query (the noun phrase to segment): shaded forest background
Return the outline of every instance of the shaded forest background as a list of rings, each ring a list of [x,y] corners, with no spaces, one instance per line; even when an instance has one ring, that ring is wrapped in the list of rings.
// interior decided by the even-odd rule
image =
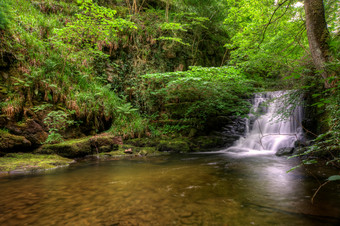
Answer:
[[[338,80],[339,68],[339,3],[334,0],[323,0],[328,34],[327,42],[329,59],[321,70],[316,66],[310,51],[306,29],[306,16],[303,2],[292,0],[283,1],[207,0],[203,1],[195,0],[81,0],[3,0],[0,4],[0,128],[2,134],[16,132],[9,124],[24,127],[32,124],[32,120],[38,123],[44,132],[34,139],[36,143],[57,143],[67,139],[97,134],[105,131],[124,138],[172,136],[195,136],[207,133],[213,120],[220,116],[245,116],[249,110],[249,100],[254,92],[289,89],[293,91],[288,103],[283,103],[282,116],[287,115],[299,101],[302,94],[307,115],[304,126],[311,139],[316,139],[310,151],[329,151],[336,161],[337,155],[332,152],[339,150],[339,136],[340,100]],[[329,76],[322,76],[326,70]]]

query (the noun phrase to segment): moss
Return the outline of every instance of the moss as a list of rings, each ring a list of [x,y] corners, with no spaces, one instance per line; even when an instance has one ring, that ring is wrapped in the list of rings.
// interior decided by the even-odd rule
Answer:
[[[156,147],[137,147],[132,145],[126,144],[128,145],[123,144],[125,145],[119,145],[119,149],[118,150],[105,153],[100,153],[96,156],[98,156],[101,158],[108,158],[112,157],[117,158],[123,157],[121,158],[128,157],[133,157],[152,156],[156,156],[168,154],[169,153],[166,153],[158,151]],[[133,153],[134,154],[129,154],[125,153],[126,148],[127,149],[131,149]]]
[[[64,157],[71,158],[75,158],[84,157],[88,155],[96,154],[104,152],[108,152],[118,150],[118,143],[122,141],[111,135],[107,135],[103,136],[95,135],[97,136],[87,137],[66,141],[56,144],[49,144],[43,145],[40,149],[36,150],[36,153],[43,154],[57,154]]]
[[[63,143],[54,144],[44,145],[34,153],[45,154],[57,154],[64,157],[71,158],[84,157],[84,156],[92,154],[91,146],[90,141],[88,137],[84,138],[78,139],[62,142]]]
[[[8,131],[4,130],[0,130],[0,152],[6,152],[6,150],[17,149],[21,149],[26,148],[31,146],[31,142],[24,137],[11,134]]]
[[[193,144],[194,143],[197,150],[207,150],[212,149],[218,147],[220,147],[224,145],[224,141],[222,136],[222,138],[217,136],[199,136],[199,137],[192,139]]]
[[[136,138],[134,139],[130,139],[125,141],[126,144],[128,144],[139,147],[154,147],[160,144],[159,138]]]
[[[161,140],[157,148],[158,151],[165,152],[186,153],[191,151],[190,144],[189,140],[186,138],[175,138],[177,139],[165,140]]]
[[[39,170],[43,170],[55,168],[61,166],[66,166],[70,164],[73,160],[68,159],[57,155],[43,155],[23,153],[12,153],[0,158],[0,172],[21,171],[26,172],[30,172]],[[5,173],[0,173],[3,174]]]

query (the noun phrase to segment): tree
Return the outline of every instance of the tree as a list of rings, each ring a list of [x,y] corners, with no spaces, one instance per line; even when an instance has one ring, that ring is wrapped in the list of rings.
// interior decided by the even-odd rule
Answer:
[[[309,45],[310,50],[312,57],[313,62],[317,70],[321,72],[321,76],[325,79],[325,87],[330,89],[331,84],[329,84],[328,79],[330,75],[327,71],[326,67],[326,63],[330,61],[329,47],[327,42],[330,36],[327,27],[325,16],[325,12],[324,7],[323,0],[305,0],[304,5],[306,17],[306,26]]]

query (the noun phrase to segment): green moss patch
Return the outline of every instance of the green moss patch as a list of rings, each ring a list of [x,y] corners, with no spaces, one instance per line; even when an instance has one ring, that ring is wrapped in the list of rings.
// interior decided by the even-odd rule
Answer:
[[[5,156],[0,158],[0,172],[20,171],[25,172],[30,172],[39,170],[43,170],[50,169],[62,166],[66,166],[70,164],[73,160],[61,157],[57,155],[41,155],[37,154],[19,153],[10,153]]]

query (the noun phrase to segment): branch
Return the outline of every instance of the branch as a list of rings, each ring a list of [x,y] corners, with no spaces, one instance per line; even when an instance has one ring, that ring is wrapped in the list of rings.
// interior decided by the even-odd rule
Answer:
[[[322,187],[326,185],[326,184],[330,182],[331,181],[326,181],[326,182],[319,186],[319,187],[313,195],[311,199],[311,202],[313,205],[314,199],[316,195]]]
[[[269,21],[265,26],[263,33],[262,38],[258,46],[259,48],[260,46],[264,40],[266,31],[270,24],[274,23],[275,22],[284,16],[290,6],[292,0],[285,0],[281,3],[279,3],[277,8],[276,8],[271,16],[271,17]],[[273,21],[272,21],[275,14],[281,7],[282,6],[287,2],[289,1],[289,3],[286,8],[285,12],[283,13]]]

